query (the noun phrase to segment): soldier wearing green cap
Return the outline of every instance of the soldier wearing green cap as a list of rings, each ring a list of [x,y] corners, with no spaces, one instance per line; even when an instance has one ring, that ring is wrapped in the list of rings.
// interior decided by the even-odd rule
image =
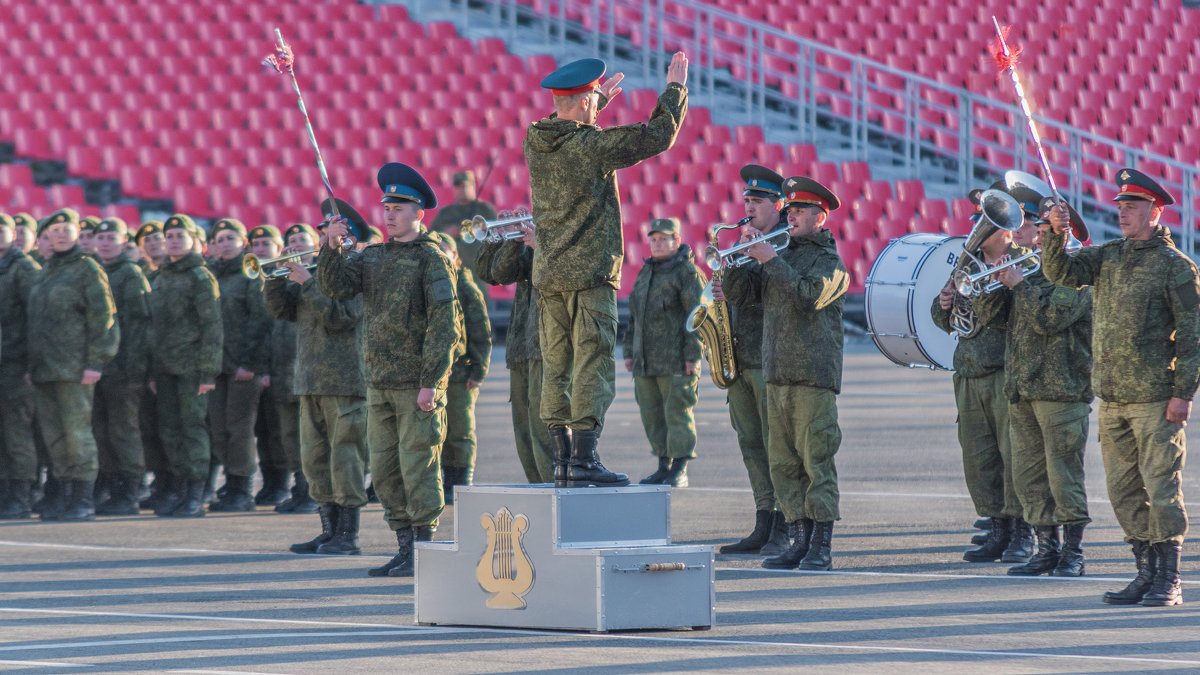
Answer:
[[[15,239],[14,244],[28,256],[36,249],[37,229],[37,221],[28,213],[21,212],[12,216],[15,227]]]
[[[1069,212],[1060,206],[1049,211],[1050,231],[1046,234],[1041,263],[1048,279],[1071,288],[1092,285],[1094,296],[1092,351],[1096,356],[1092,380],[1100,400],[1099,433],[1109,499],[1128,542],[1132,547],[1139,574],[1124,590],[1104,594],[1104,603],[1164,606],[1182,604],[1179,564],[1188,522],[1181,486],[1181,474],[1186,458],[1184,429],[1200,378],[1200,285],[1196,265],[1174,245],[1168,229],[1159,222],[1165,207],[1174,203],[1173,195],[1144,173],[1126,167],[1116,174],[1118,215],[1122,237],[1100,246],[1088,247],[1069,257],[1064,250],[1065,233],[1070,225]]]
[[[16,219],[0,213],[0,330],[0,429],[0,480],[3,484],[0,494],[0,519],[21,519],[31,517],[31,487],[38,474],[37,455],[33,434],[34,398],[33,388],[24,378],[29,369],[26,337],[28,294],[41,268],[18,244]]]
[[[138,262],[149,281],[150,274],[166,262],[166,256],[161,222],[156,220],[148,220],[143,223],[134,236],[134,242],[142,253]]]
[[[97,449],[91,426],[93,392],[106,364],[116,355],[120,338],[113,300],[104,271],[78,246],[79,216],[72,209],[59,209],[39,225],[48,238],[53,253],[43,272],[35,279],[29,293],[27,320],[29,370],[34,387],[39,420],[54,474],[61,488],[54,503],[45,506],[41,516],[45,520],[87,521],[94,519],[93,485],[98,473]]]
[[[94,239],[97,228],[102,219],[98,216],[92,215],[80,219],[79,229],[80,231],[78,242],[81,249],[88,255],[94,258],[96,257]]]
[[[254,511],[255,505],[252,489],[253,476],[256,472],[256,452],[254,431],[263,387],[257,377],[268,369],[268,341],[272,321],[265,308],[262,277],[250,279],[242,271],[248,232],[241,222],[231,218],[222,218],[213,225],[212,257],[208,266],[219,283],[224,332],[222,368],[212,395],[207,398],[214,459],[224,466],[226,481],[219,500],[210,506],[213,511]]]
[[[640,482],[644,484],[665,484],[677,487],[687,486],[686,464],[695,454],[696,433],[693,411],[697,398],[699,383],[700,342],[697,334],[685,330],[687,316],[698,303],[705,279],[696,267],[692,250],[681,242],[681,225],[678,218],[657,218],[650,222],[647,232],[651,255],[638,273],[628,300],[629,320],[622,346],[626,371],[633,373],[635,397],[652,454],[658,458],[658,470]]]
[[[497,216],[495,208],[488,202],[478,199],[476,178],[472,171],[467,170],[454,173],[452,178],[454,202],[440,208],[430,226],[431,230],[448,234],[455,239],[458,250],[458,256],[465,269],[473,269],[475,260],[484,246],[484,242],[465,242],[462,238],[461,223],[476,216],[481,216],[488,220],[495,220]],[[490,298],[486,286],[479,287],[486,304],[490,304]]]
[[[92,426],[99,452],[100,472],[111,476],[110,498],[96,506],[96,513],[103,515],[134,515],[138,513],[138,497],[145,471],[142,441],[139,429],[138,412],[142,394],[148,380],[151,322],[149,300],[150,286],[140,268],[127,254],[128,231],[126,223],[120,218],[110,217],[102,220],[95,228],[94,243],[96,254],[105,271],[116,306],[116,318],[121,337],[118,353],[105,367],[100,381],[96,384]]]
[[[138,418],[145,465],[147,470],[157,476],[169,474],[169,468],[160,438],[155,395],[147,386],[143,390],[139,405]],[[162,222],[157,220],[148,220],[143,223],[134,236],[134,241],[141,253],[138,264],[151,287],[159,269],[169,261],[165,251],[165,240],[162,228]],[[154,484],[150,499],[142,501],[141,508],[154,508],[167,487],[167,481]]]

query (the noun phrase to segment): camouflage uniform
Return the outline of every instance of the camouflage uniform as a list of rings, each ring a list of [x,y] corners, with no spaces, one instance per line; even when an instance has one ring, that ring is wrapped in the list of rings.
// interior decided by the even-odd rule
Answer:
[[[200,255],[193,253],[162,265],[153,281],[150,302],[153,331],[153,356],[152,375],[157,391],[156,398],[160,438],[170,474],[179,480],[202,481],[207,479],[211,455],[210,440],[206,425],[206,399],[198,393],[200,384],[213,384],[221,370],[224,331],[217,282],[206,268]]]
[[[168,474],[170,467],[163,446],[159,430],[157,403],[157,397],[147,384],[142,389],[139,402],[138,419],[144,461],[146,470],[158,476]],[[152,327],[147,337],[147,376],[153,378],[152,368],[154,347],[153,332]],[[159,273],[159,267],[143,272],[150,288],[154,288],[154,283]]]
[[[361,345],[362,299],[334,300],[320,293],[315,277],[299,285],[280,277],[266,283],[266,305],[273,316],[296,326],[295,368],[292,391],[300,398],[300,456],[311,497],[319,503],[335,503],[341,507],[358,508],[366,503],[364,479],[368,457],[366,441],[365,376]]]
[[[624,357],[633,361],[635,395],[644,428],[654,456],[662,458],[689,459],[694,457],[696,434],[693,411],[697,398],[699,379],[699,367],[690,374],[684,372],[684,362],[697,363],[702,355],[698,333],[690,333],[685,330],[686,317],[698,303],[700,294],[706,282],[694,263],[694,254],[684,243],[671,258],[660,262],[648,257],[636,279],[628,301],[630,317],[622,345]]]
[[[272,323],[268,338],[270,386],[263,390],[260,425],[266,438],[265,448],[260,435],[259,448],[259,463],[263,470],[264,482],[269,472],[275,472],[283,482],[279,488],[287,488],[287,475],[301,471],[301,461],[299,451],[299,402],[294,392],[293,382],[297,355],[297,333],[295,323],[276,319]]]
[[[493,206],[487,202],[476,199],[464,205],[456,202],[447,205],[440,208],[430,226],[430,230],[438,232],[445,232],[448,228],[460,226],[463,220],[468,220],[479,214],[489,221],[497,219],[497,214]],[[464,269],[474,269],[475,262],[485,246],[485,242],[476,241],[469,244],[463,241],[460,234],[455,243],[458,255]],[[485,305],[490,305],[490,296],[486,285],[478,287],[484,297]]]
[[[538,336],[537,290],[533,288],[531,281],[533,250],[519,240],[486,244],[476,261],[475,273],[482,282],[495,285],[516,284],[506,337],[506,366],[510,372],[510,399],[517,453],[527,480],[531,483],[549,483],[553,481],[553,459],[546,427],[540,419],[542,372],[542,360]]]
[[[468,379],[481,383],[486,376],[489,368],[492,334],[485,300],[469,269],[463,268],[457,273],[457,296],[461,305],[466,351],[453,364],[447,390],[446,415],[447,430],[441,453],[443,469],[457,471],[455,478],[470,486],[476,458],[475,407],[480,388],[467,389],[466,383]]]
[[[808,236],[790,238],[787,248],[763,265],[755,263],[726,271],[723,286],[726,297],[736,305],[743,300],[759,299],[764,310],[763,333],[775,337],[762,343],[762,360],[766,382],[771,478],[779,504],[788,523],[808,518],[819,523],[840,519],[837,479],[834,458],[841,441],[835,395],[840,392],[843,342],[842,314],[849,278],[837,251],[833,235],[823,228]]]
[[[1057,283],[1074,288],[1090,284],[1094,290],[1094,326],[1092,352],[1099,357],[1094,364],[1092,382],[1101,402],[1099,414],[1100,437],[1109,497],[1128,542],[1182,543],[1188,524],[1181,489],[1181,473],[1186,456],[1183,424],[1166,421],[1165,412],[1169,398],[1192,400],[1200,377],[1200,294],[1196,266],[1174,246],[1168,230],[1160,225],[1153,237],[1144,241],[1121,239],[1084,249],[1069,257],[1063,252],[1064,236],[1049,232],[1041,255],[1046,276]]]
[[[32,308],[27,315],[28,356],[41,428],[51,460],[54,477],[60,481],[95,481],[98,469],[97,449],[91,428],[92,399],[95,385],[81,383],[85,370],[100,372],[117,353],[121,333],[114,320],[115,308],[105,274],[97,263],[78,246],[69,251],[53,255],[31,287],[27,307]]]
[[[672,146],[687,110],[687,88],[672,82],[660,96],[649,122],[606,129],[552,116],[530,125],[522,148],[529,167],[534,219],[537,224],[532,280],[539,293],[540,343],[544,359],[542,417],[547,426],[601,431],[604,416],[614,396],[615,378],[614,356],[617,325],[616,297],[623,256],[623,241],[616,171],[662,153]],[[601,95],[599,105],[602,110],[608,100]]]
[[[1025,521],[1036,526],[1072,525],[1089,523],[1084,480],[1084,458],[1091,399],[1091,331],[1092,289],[1077,290],[1054,285],[1038,270],[1011,290],[1011,306],[996,313],[1002,318],[1007,313],[1007,329],[1005,394],[1009,404],[1010,436],[1014,488],[1023,507]],[[997,292],[981,296],[978,305],[1001,301]]]
[[[224,334],[222,368],[207,402],[214,459],[224,466],[227,475],[241,479],[251,477],[257,472],[254,430],[262,388],[256,376],[266,373],[269,367],[267,354],[271,320],[266,311],[263,299],[263,279],[249,279],[242,272],[243,254],[232,259],[212,261],[209,266],[219,285]],[[256,378],[246,381],[235,381],[235,373],[240,368],[255,373]]]
[[[32,386],[26,382],[25,375],[29,369],[26,335],[28,292],[39,275],[40,266],[14,245],[0,260],[0,346],[0,440],[0,478],[14,482],[35,480],[37,471],[37,456],[33,435],[34,395]]]
[[[423,230],[413,241],[378,244],[348,255],[326,246],[318,257],[317,282],[321,291],[336,300],[347,301],[362,293],[364,346],[367,377],[367,439],[374,486],[384,507],[384,518],[395,532],[414,526],[435,528],[444,505],[439,450],[446,434],[445,397],[452,362],[462,353],[461,311],[456,298],[453,272],[432,238]],[[420,409],[416,402],[421,388],[435,389],[435,408],[427,412]]]

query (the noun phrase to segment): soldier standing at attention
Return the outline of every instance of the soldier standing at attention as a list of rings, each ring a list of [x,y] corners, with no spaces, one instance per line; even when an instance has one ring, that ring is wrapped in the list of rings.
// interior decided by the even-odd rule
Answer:
[[[764,314],[763,333],[774,337],[763,342],[762,360],[766,382],[769,434],[768,445],[772,482],[786,521],[791,544],[785,552],[762,561],[765,568],[831,570],[831,540],[834,521],[839,519],[839,495],[834,458],[841,440],[835,396],[840,392],[843,351],[843,309],[849,278],[831,232],[824,228],[829,212],[839,207],[838,198],[823,185],[806,177],[791,177],[783,185],[789,232],[786,248],[777,252],[771,242],[759,242],[744,251],[760,264],[729,269],[724,280],[724,293],[737,305],[743,299],[760,299]],[[740,241],[759,239],[760,234],[747,229]]]
[[[96,216],[87,216],[80,219],[80,231],[78,239],[78,243],[81,249],[90,257],[96,258],[94,239],[97,227],[101,219]]]
[[[697,304],[706,281],[694,264],[694,255],[689,246],[680,243],[681,225],[678,218],[659,218],[651,221],[647,234],[651,254],[638,274],[628,300],[630,316],[622,347],[626,371],[633,373],[635,397],[652,453],[658,458],[658,470],[640,482],[644,484],[666,484],[675,487],[687,487],[686,463],[695,455],[696,432],[693,411],[698,395],[700,347],[699,335],[685,330],[687,316]]]
[[[668,68],[666,90],[661,94],[648,122],[603,129],[595,125],[597,114],[620,90],[621,73],[600,84],[607,66],[600,59],[584,59],[570,63],[544,78],[541,85],[551,90],[557,112],[529,126],[523,147],[530,174],[533,219],[537,224],[532,278],[539,292],[540,341],[544,362],[541,418],[548,428],[556,460],[555,484],[559,487],[628,485],[628,476],[609,472],[598,459],[596,446],[615,387],[616,296],[623,259],[623,239],[616,171],[666,151],[674,142],[687,110],[687,59],[683,52],[676,52]]]
[[[455,201],[451,204],[443,206],[438,212],[430,226],[433,231],[445,233],[457,241],[460,262],[465,269],[473,269],[475,261],[485,245],[485,242],[476,241],[469,244],[462,241],[460,229],[462,221],[469,220],[475,216],[482,216],[487,220],[495,220],[497,216],[494,206],[477,198],[477,187],[474,173],[470,171],[462,171],[454,174],[452,179]],[[490,300],[486,287],[480,287],[486,304]]]
[[[218,285],[199,254],[194,252],[196,226],[189,216],[176,214],[164,221],[165,249],[168,260],[156,273],[150,298],[153,332],[152,390],[156,395],[160,437],[170,473],[156,475],[156,484],[164,483],[167,487],[155,505],[155,515],[162,517],[204,517],[203,495],[211,461],[210,437],[206,424],[206,395],[213,390],[222,365],[223,329]]]
[[[37,221],[28,213],[21,212],[12,216],[15,226],[15,236],[14,245],[27,255],[30,255],[36,247],[37,233]]]
[[[155,220],[148,220],[143,223],[134,236],[134,241],[141,253],[141,257],[137,261],[143,272],[149,279],[149,274],[163,265],[167,260],[165,249],[165,241],[162,231],[162,222]]]
[[[486,307],[486,301],[470,270],[462,266],[453,238],[443,233],[431,233],[438,236],[438,245],[456,273],[456,293],[461,307],[466,350],[453,364],[447,391],[446,408],[447,430],[441,453],[445,504],[453,504],[453,485],[472,485],[477,449],[475,414],[475,408],[481,385],[488,372],[492,340],[491,326]]]
[[[169,475],[169,466],[162,446],[157,415],[157,404],[154,393],[146,386],[143,390],[139,406],[138,417],[145,465],[147,470],[155,475],[155,482],[152,486],[150,497],[139,504],[141,508],[155,509],[160,499],[168,487],[168,480],[158,481],[158,477]],[[135,236],[135,241],[142,253],[138,263],[152,288],[159,269],[170,260],[166,255],[165,242],[161,221],[150,220],[144,222]],[[152,355],[153,344],[149,344]]]
[[[486,283],[494,285],[516,284],[506,337],[505,357],[510,376],[510,398],[517,454],[527,480],[531,483],[554,483],[554,461],[546,426],[540,419],[542,376],[542,358],[539,346],[538,328],[537,291],[532,286],[531,277],[536,227],[526,222],[511,226],[525,233],[522,239],[487,243],[476,260],[475,267],[476,276]]]
[[[222,512],[255,510],[252,484],[257,458],[254,432],[262,389],[256,374],[266,373],[268,343],[271,320],[265,309],[262,278],[250,279],[242,273],[242,264],[247,241],[245,226],[237,220],[225,217],[212,225],[214,258],[208,264],[219,285],[224,332],[222,369],[208,403],[210,428],[215,460],[225,468],[226,481],[219,500],[209,510]]]
[[[274,277],[266,283],[266,306],[275,318],[295,323],[297,340],[294,390],[300,401],[300,451],[303,473],[297,476],[298,485],[302,479],[317,505],[323,532],[312,540],[290,546],[292,553],[358,554],[359,510],[367,502],[364,479],[368,460],[366,437],[365,378],[361,348],[362,295],[344,301],[331,299],[320,292],[309,268],[310,258],[282,262],[290,272],[287,277]],[[318,235],[310,226],[299,224],[287,229],[288,248],[308,251],[316,246]],[[339,204],[339,213],[349,213],[348,206]]]
[[[100,380],[104,366],[116,355],[120,336],[114,317],[114,304],[104,271],[78,246],[79,215],[71,209],[60,209],[46,218],[39,227],[48,237],[53,254],[30,288],[27,310],[29,371],[34,388],[39,421],[55,477],[60,487],[55,503],[44,506],[42,520],[84,521],[94,519],[93,485],[98,473],[97,446],[90,427],[95,384]]]
[[[120,344],[116,357],[104,367],[100,381],[96,383],[92,427],[98,448],[100,471],[113,477],[109,499],[96,506],[96,513],[102,515],[137,515],[138,498],[145,472],[145,463],[139,427],[138,409],[148,380],[151,320],[149,302],[150,286],[138,265],[132,261],[127,252],[128,232],[126,223],[121,218],[104,218],[97,226],[94,241],[96,253],[105,271],[116,306],[116,318],[120,333]]]
[[[740,304],[729,306],[735,358],[739,375],[727,390],[727,401],[731,423],[736,433],[740,450],[747,472],[756,508],[755,526],[751,533],[740,541],[722,546],[720,553],[754,553],[762,555],[778,555],[788,548],[786,521],[778,503],[771,478],[767,444],[768,434],[766,384],[763,374],[763,311],[761,302],[754,298],[745,298]],[[783,177],[771,169],[752,164],[742,167],[739,174],[743,185],[743,204],[746,215],[746,226],[762,234],[767,234],[786,225],[786,216],[781,212]],[[718,278],[712,282],[714,299],[724,301],[722,281]]]
[[[0,519],[27,519],[32,513],[31,487],[38,477],[37,453],[33,437],[34,389],[24,378],[28,370],[26,331],[27,301],[30,289],[40,268],[17,243],[15,219],[0,213],[0,340],[0,460],[0,476],[4,481],[4,491],[0,493]]]
[[[439,451],[446,434],[445,394],[452,364],[462,351],[461,319],[452,267],[420,222],[426,208],[436,208],[436,196],[418,171],[401,163],[389,163],[380,169],[377,178],[383,194],[384,216],[389,242],[344,254],[339,244],[348,231],[345,217],[334,219],[327,228],[327,242],[318,257],[317,279],[320,290],[333,299],[345,302],[362,293],[364,345],[367,376],[367,437],[373,483],[384,509],[385,520],[396,535],[399,552],[388,563],[368,571],[369,576],[411,576],[414,571],[413,542],[430,540],[444,506]]]
[[[1070,215],[1060,207],[1051,210],[1042,261],[1047,278],[1068,287],[1092,286],[1094,294],[1094,325],[1092,351],[1096,358],[1093,379],[1100,399],[1099,434],[1110,502],[1134,554],[1139,574],[1124,590],[1104,594],[1106,604],[1182,605],[1179,565],[1182,543],[1189,526],[1181,489],[1181,474],[1186,458],[1184,429],[1200,377],[1200,285],[1195,264],[1174,246],[1168,229],[1158,223],[1165,206],[1175,203],[1173,197],[1150,177],[1129,167],[1117,173],[1117,205],[1122,238],[1066,256],[1063,246]]]

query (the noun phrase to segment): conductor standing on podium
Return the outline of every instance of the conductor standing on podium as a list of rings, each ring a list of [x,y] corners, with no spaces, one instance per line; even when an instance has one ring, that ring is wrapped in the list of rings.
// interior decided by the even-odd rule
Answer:
[[[606,412],[614,397],[617,318],[616,296],[623,259],[622,221],[615,172],[668,150],[673,145],[687,110],[687,59],[683,52],[675,53],[668,68],[666,90],[660,95],[648,122],[602,129],[595,124],[597,114],[620,90],[621,73],[600,84],[607,67],[602,60],[590,58],[569,63],[545,77],[540,85],[553,93],[556,113],[529,126],[523,148],[530,174],[532,215],[537,225],[532,274],[532,285],[539,291],[539,334],[544,363],[541,416],[548,429],[555,460],[555,486],[560,487],[628,485],[627,475],[609,472],[600,462],[595,449]]]

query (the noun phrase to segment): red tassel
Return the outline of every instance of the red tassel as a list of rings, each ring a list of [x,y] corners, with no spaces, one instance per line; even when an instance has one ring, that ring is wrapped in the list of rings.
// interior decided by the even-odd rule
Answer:
[[[1009,45],[1007,39],[1012,26],[1003,26],[1001,33],[993,43],[992,48],[993,55],[998,68],[1002,72],[1014,67],[1022,50],[1019,46],[1015,46]],[[1008,45],[1008,53],[1009,54],[1005,54],[1005,46]]]
[[[292,49],[289,45],[276,48],[276,53],[265,58],[263,63],[273,68],[279,73],[287,72],[289,74],[293,72],[294,56]]]

